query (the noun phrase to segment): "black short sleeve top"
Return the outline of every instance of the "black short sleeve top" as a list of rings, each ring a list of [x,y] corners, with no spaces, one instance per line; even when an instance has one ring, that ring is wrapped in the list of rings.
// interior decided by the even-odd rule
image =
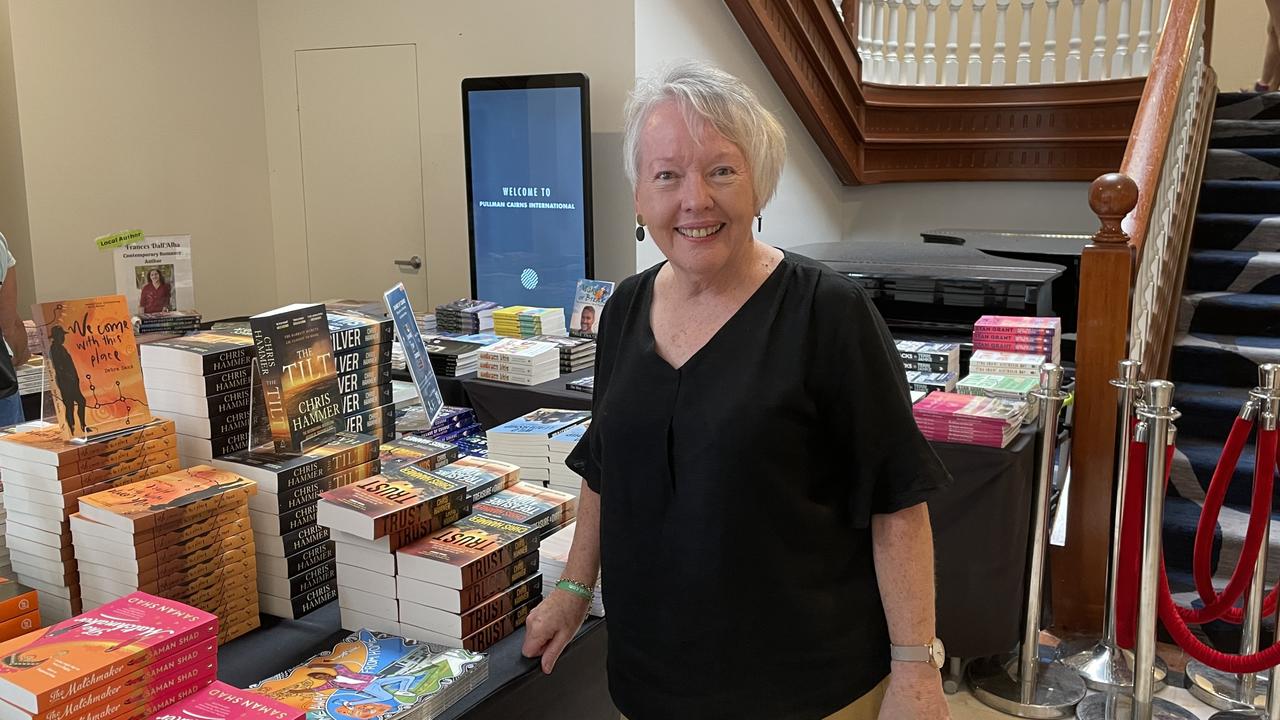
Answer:
[[[598,341],[592,425],[567,462],[600,495],[603,590],[608,614],[610,690],[619,709],[631,720],[690,718],[823,718],[873,688],[889,672],[888,634],[871,555],[870,517],[917,505],[951,480],[914,422],[903,366],[884,323],[858,284],[805,257],[784,252],[784,259],[735,315],[678,370],[657,355],[649,317],[656,267],[622,282],[605,308]]]

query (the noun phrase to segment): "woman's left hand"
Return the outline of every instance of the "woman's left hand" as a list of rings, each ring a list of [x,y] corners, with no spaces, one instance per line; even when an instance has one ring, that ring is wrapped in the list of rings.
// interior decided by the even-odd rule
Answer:
[[[951,720],[948,705],[942,688],[940,672],[925,663],[895,663],[889,679],[889,685],[881,706],[878,720]]]

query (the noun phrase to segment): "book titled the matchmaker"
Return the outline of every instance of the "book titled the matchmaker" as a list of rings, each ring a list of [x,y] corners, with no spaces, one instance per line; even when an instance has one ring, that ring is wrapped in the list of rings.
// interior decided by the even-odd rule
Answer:
[[[305,448],[319,444],[332,436],[341,407],[329,325],[324,306],[320,304],[293,304],[250,318],[272,439],[278,452],[302,452]]]

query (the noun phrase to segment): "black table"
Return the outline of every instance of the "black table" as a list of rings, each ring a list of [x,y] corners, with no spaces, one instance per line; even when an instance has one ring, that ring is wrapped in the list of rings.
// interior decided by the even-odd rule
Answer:
[[[608,694],[605,664],[607,629],[603,619],[589,618],[575,639],[563,652],[552,675],[543,675],[538,661],[522,658],[523,627],[488,650],[489,678],[438,718],[442,720],[560,720],[564,718],[588,718],[592,720],[613,720],[620,717]],[[349,634],[341,629],[336,601],[300,620],[284,620],[263,616],[263,627],[219,648],[218,679],[241,689],[294,666],[335,645]]]
[[[450,405],[472,407],[476,412],[478,421],[486,428],[490,428],[540,408],[554,408],[576,410],[591,410],[591,394],[566,389],[567,382],[594,375],[592,368],[573,373],[561,375],[558,379],[534,386],[523,386],[479,379],[474,373],[456,377],[438,377],[444,402]]]

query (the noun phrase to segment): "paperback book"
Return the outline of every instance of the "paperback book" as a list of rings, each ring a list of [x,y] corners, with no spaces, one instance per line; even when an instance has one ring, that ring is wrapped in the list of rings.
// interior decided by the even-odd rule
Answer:
[[[417,389],[421,401],[432,421],[438,415],[444,404],[438,382],[426,347],[422,339],[412,307],[403,284],[398,284],[384,294],[384,300],[396,326],[397,335],[406,358],[407,367]]]
[[[578,281],[575,293],[570,325],[570,333],[575,336],[593,338],[598,334],[604,306],[614,290],[614,283],[610,281],[583,279]]]
[[[36,304],[32,306],[32,313],[42,337],[48,386],[53,400],[55,417],[64,438],[84,439],[116,432],[147,423],[152,419],[143,380],[142,370],[127,303],[124,297],[119,295]]]
[[[248,497],[256,492],[255,483],[233,473],[207,466],[197,466],[175,473],[81,497],[79,501],[79,511],[86,519],[129,532],[147,531],[153,528],[184,525],[197,516],[226,510],[247,502]]]
[[[480,513],[474,513],[453,525],[397,550],[397,564],[399,574],[456,589],[461,589],[482,577],[510,563],[515,559],[538,548],[538,534],[536,528]]]
[[[377,475],[360,482],[322,493],[317,518],[319,524],[362,538],[372,540],[405,527],[424,523],[431,517],[459,507],[465,502],[466,486],[412,465],[400,467],[394,474]]]
[[[238,689],[219,681],[214,681],[205,688],[166,708],[154,716],[151,720],[305,720],[307,714],[306,709],[289,706],[260,693]]]
[[[328,330],[329,325],[323,305],[294,304],[250,318],[272,438],[279,452],[299,452],[331,437],[340,411],[332,342]]]

